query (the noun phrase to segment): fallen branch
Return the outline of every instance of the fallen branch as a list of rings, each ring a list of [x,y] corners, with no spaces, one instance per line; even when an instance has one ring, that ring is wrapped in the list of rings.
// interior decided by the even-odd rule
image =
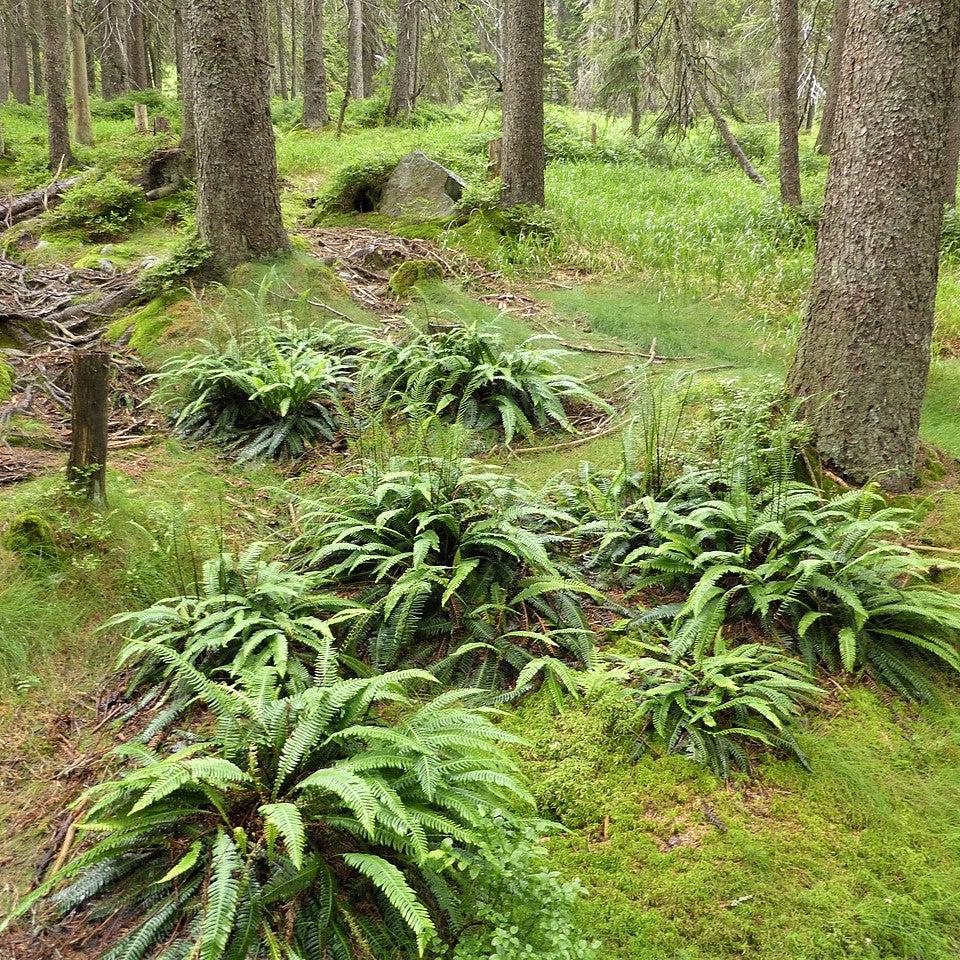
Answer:
[[[573,440],[538,447],[508,448],[511,454],[518,456],[522,454],[549,452],[578,446],[618,431],[637,418],[632,417]]]

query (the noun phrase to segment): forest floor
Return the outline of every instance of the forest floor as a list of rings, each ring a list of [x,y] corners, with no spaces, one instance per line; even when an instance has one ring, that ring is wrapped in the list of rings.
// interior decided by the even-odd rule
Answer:
[[[572,707],[557,717],[543,700],[531,697],[504,721],[528,741],[521,758],[545,813],[569,829],[552,842],[557,870],[584,882],[580,919],[605,960],[836,960],[946,960],[960,956],[960,689],[946,689],[943,705],[916,708],[872,687],[834,685],[829,704],[801,733],[813,770],[767,761],[756,779],[723,783],[679,758],[644,756],[638,761],[611,735],[602,703]],[[554,228],[543,236],[504,238],[482,217],[451,225],[395,223],[375,215],[344,216],[323,236],[304,226],[305,202],[345,166],[420,147],[474,182],[481,177],[485,125],[456,116],[419,129],[280,133],[278,149],[294,255],[274,265],[241,268],[230,286],[257,291],[269,272],[275,287],[315,303],[297,307],[315,321],[338,313],[372,325],[450,317],[499,327],[511,341],[550,332],[569,348],[568,367],[622,406],[634,370],[707,393],[728,381],[746,385],[783,376],[812,262],[812,234],[772,221],[768,200],[700,142],[688,147],[681,167],[579,156],[551,161],[547,183]],[[54,466],[60,454],[48,427],[17,418],[21,443],[45,456],[42,476],[0,487],[0,532],[14,517],[39,516],[48,529],[48,549],[27,557],[0,545],[0,904],[15,900],[62,841],[63,806],[99,774],[120,733],[124,708],[109,672],[120,638],[97,628],[112,615],[172,592],[181,557],[168,547],[187,531],[195,555],[276,535],[286,523],[287,495],[310,485],[342,456],[321,451],[295,471],[267,465],[239,468],[207,448],[183,445],[154,423],[147,442],[111,453],[108,511],[92,515],[65,498]],[[901,501],[919,510],[919,543],[957,547],[960,513],[953,458],[960,457],[960,350],[960,267],[946,258],[938,308],[937,352],[922,427],[930,453],[922,489]],[[195,295],[169,294],[109,327],[111,339],[131,328],[130,351],[149,368],[208,334],[226,292],[210,288]],[[378,280],[357,283],[347,265],[329,269],[315,256],[334,243],[347,250],[361,229],[410,255],[404,244],[429,244],[451,266],[444,278],[423,283],[396,301]],[[177,232],[166,225],[167,207],[109,246],[44,230],[18,254],[29,264],[110,261],[122,268],[167,251]],[[622,439],[615,429],[578,445],[529,452],[492,450],[486,456],[535,486],[583,460],[615,464]],[[11,107],[2,117],[10,144],[27,157],[41,119]],[[129,121],[101,120],[96,130],[104,157],[123,156]],[[822,190],[823,166],[805,143],[806,188],[813,197]],[[588,118],[563,115],[586,151]],[[6,173],[11,191],[28,173],[16,166]]]

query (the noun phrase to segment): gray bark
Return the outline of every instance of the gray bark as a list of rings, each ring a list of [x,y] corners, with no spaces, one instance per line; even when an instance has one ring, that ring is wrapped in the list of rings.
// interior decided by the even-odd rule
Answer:
[[[196,136],[194,107],[195,83],[191,48],[187,38],[185,26],[188,14],[187,7],[189,0],[179,0],[177,11],[179,26],[179,52],[180,92],[182,108],[182,115],[180,148],[191,158],[196,155]]]
[[[781,200],[785,204],[797,206],[801,203],[801,192],[798,137],[799,132],[798,90],[800,28],[799,23],[798,0],[778,0],[779,72],[779,176]]]
[[[311,128],[321,127],[330,121],[327,99],[325,58],[323,44],[324,21],[323,0],[305,0],[304,4],[303,93],[304,97],[303,112],[304,127]]]
[[[11,65],[11,86],[14,97],[18,103],[29,104],[31,99],[30,69],[24,0],[12,0],[10,9]]]
[[[198,232],[209,243],[220,266],[225,269],[245,260],[270,257],[290,249],[281,218],[274,135],[270,115],[267,35],[263,0],[188,0],[188,45],[193,65],[197,150]]]
[[[347,46],[348,68],[348,85],[351,97],[355,99],[363,99],[366,95],[363,66],[363,12],[364,0],[347,0]]]
[[[111,360],[107,350],[96,349],[88,351],[79,351],[74,355],[71,415],[71,444],[67,470],[67,481],[74,491],[101,508],[106,506],[106,466],[108,447],[109,417],[109,387],[111,371]]]
[[[829,73],[823,113],[816,143],[816,148],[822,155],[830,152],[835,130],[838,94],[841,81],[844,43],[849,13],[849,0],[835,0],[831,31],[831,42],[829,54]]]
[[[955,206],[957,197],[958,165],[960,161],[960,56],[956,56],[948,112],[943,181],[943,202],[949,206]]]
[[[74,163],[69,134],[69,116],[67,104],[67,82],[65,40],[65,16],[59,0],[43,0],[42,13],[46,57],[45,70],[45,90],[47,105],[49,160],[51,170],[65,169]]]
[[[147,60],[145,27],[143,13],[139,5],[140,0],[133,0],[129,18],[129,28],[127,34],[127,57],[131,86],[137,90],[147,89],[150,85]]]
[[[10,65],[8,51],[8,26],[9,22],[6,10],[0,10],[0,103],[4,104],[9,100],[11,91],[10,82]]]
[[[871,0],[851,0],[840,75],[836,125],[808,311],[788,380],[795,396],[819,398],[809,409],[815,446],[824,462],[857,484],[875,478],[891,491],[907,490],[913,482],[921,411],[928,376],[938,270],[938,249],[942,218],[942,181],[947,110],[950,97],[960,0],[912,0],[906,6],[877,4]]]
[[[398,0],[398,31],[394,74],[390,97],[387,108],[387,117],[391,119],[406,119],[413,110],[415,96],[414,85],[416,73],[415,59],[417,51],[417,35],[419,15],[419,0]]]
[[[503,113],[502,203],[507,207],[519,204],[543,205],[545,201],[544,177],[545,167],[544,140],[544,11],[543,0],[506,0],[504,11],[505,50]]]

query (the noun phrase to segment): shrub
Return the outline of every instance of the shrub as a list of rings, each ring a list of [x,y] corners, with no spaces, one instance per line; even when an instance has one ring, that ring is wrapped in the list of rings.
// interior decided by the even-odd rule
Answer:
[[[338,170],[328,188],[321,194],[309,201],[313,208],[311,223],[315,225],[328,215],[333,213],[370,212],[376,209],[387,180],[399,161],[400,156],[388,155],[347,165]]]
[[[320,498],[300,503],[298,526],[303,532],[293,548],[308,567],[321,575],[326,584],[350,588],[369,614],[354,620],[344,641],[344,655],[365,660],[378,670],[400,663],[435,663],[434,672],[488,687],[516,674],[535,656],[557,652],[585,665],[591,660],[592,644],[576,595],[595,594],[584,583],[571,579],[550,555],[562,538],[549,529],[568,524],[570,519],[542,504],[529,489],[488,467],[457,457],[392,458],[382,468],[370,462],[358,476],[332,477]]]
[[[646,656],[620,658],[616,674],[633,686],[630,695],[668,752],[681,753],[726,779],[733,770],[751,770],[750,750],[752,746],[788,753],[808,768],[808,761],[790,729],[802,706],[816,700],[822,693],[799,661],[793,660],[761,644],[745,644],[728,651],[721,643],[708,655],[678,658],[665,658],[663,648],[645,644]]]
[[[171,654],[170,660],[218,718],[217,735],[164,756],[138,744],[117,751],[139,765],[85,793],[83,827],[98,838],[19,904],[15,917],[44,896],[64,913],[89,903],[136,918],[133,926],[105,956],[134,959],[157,954],[211,958],[277,956],[389,960],[418,953],[459,927],[458,903],[466,898],[474,877],[451,867],[464,856],[472,856],[479,870],[492,816],[511,817],[531,803],[500,743],[511,739],[481,712],[460,706],[454,692],[415,708],[405,694],[411,682],[429,678],[414,671],[365,679],[341,680],[332,649],[320,662],[311,689],[290,698],[280,697],[268,671],[262,671],[238,688],[213,683]]]
[[[149,88],[143,90],[131,91],[121,96],[109,100],[105,100],[95,97],[91,99],[91,114],[95,117],[105,119],[120,120],[134,117],[134,109],[136,104],[145,104],[151,112],[169,112],[172,104],[159,90]]]
[[[142,220],[146,212],[147,204],[143,190],[113,173],[105,173],[78,184],[67,191],[61,204],[48,215],[47,224],[55,229],[80,229],[90,240],[109,240],[123,238]]]
[[[575,429],[564,406],[577,403],[611,412],[612,408],[588,389],[581,381],[562,372],[558,359],[564,351],[542,347],[542,342],[551,338],[536,337],[515,348],[507,348],[499,334],[481,333],[475,325],[433,334],[416,332],[402,344],[382,344],[371,372],[380,400],[389,409],[429,406],[445,417],[473,430],[497,429],[509,445],[518,432],[527,437],[551,425],[572,433]]]
[[[279,317],[277,326],[250,334],[233,336],[222,350],[210,342],[202,343],[203,354],[172,357],[154,377],[160,383],[158,398],[182,401],[174,417],[174,427],[182,436],[224,443],[241,463],[256,458],[298,459],[313,443],[335,441],[341,428],[343,396],[349,385],[346,366],[340,358],[315,347],[311,334],[285,324]]]
[[[146,609],[114,616],[105,627],[122,628],[129,639],[120,656],[118,667],[135,661],[140,664],[128,687],[133,690],[145,683],[166,683],[177,672],[163,658],[170,649],[207,677],[222,675],[236,679],[245,673],[269,665],[284,689],[304,690],[310,683],[309,669],[332,640],[331,626],[321,615],[351,615],[351,605],[317,589],[316,578],[292,572],[279,563],[262,560],[266,545],[258,542],[238,555],[227,551],[203,564],[192,593],[161,599]],[[173,700],[182,706],[183,697]]]

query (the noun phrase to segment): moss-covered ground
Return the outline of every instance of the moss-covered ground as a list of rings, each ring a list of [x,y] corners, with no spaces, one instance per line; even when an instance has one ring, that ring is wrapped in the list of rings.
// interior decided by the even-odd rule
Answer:
[[[917,709],[866,685],[839,686],[802,733],[813,771],[767,762],[755,780],[724,784],[680,759],[634,754],[636,736],[602,696],[555,714],[536,697],[510,712],[504,722],[528,741],[520,756],[545,812],[568,828],[552,842],[557,870],[581,878],[588,891],[578,907],[583,928],[599,942],[603,960],[946,960],[960,956],[960,692],[945,687],[942,704]],[[564,113],[565,129],[547,177],[555,230],[550,236],[506,236],[482,216],[447,224],[408,225],[363,215],[337,221],[430,238],[473,259],[543,305],[533,316],[479,302],[477,287],[428,279],[412,287],[405,313],[415,320],[444,314],[501,328],[511,340],[551,332],[572,347],[568,367],[608,393],[634,376],[652,350],[667,360],[647,368],[648,375],[709,384],[784,375],[812,262],[812,233],[785,226],[771,201],[716,156],[709,133],[699,131],[679,155],[651,163],[625,151],[623,132],[603,125],[599,154],[591,154],[588,119]],[[24,887],[69,798],[118,732],[95,718],[120,638],[98,628],[113,614],[174,592],[195,563],[227,542],[246,543],[284,530],[287,492],[312,480],[265,467],[239,469],[208,450],[161,439],[149,447],[118,452],[110,465],[108,510],[95,513],[67,496],[59,475],[0,489],[0,814],[0,867],[6,900]],[[288,226],[307,213],[304,197],[321,192],[346,165],[419,146],[482,187],[483,146],[497,119],[457,113],[424,128],[367,129],[352,111],[343,137],[279,128],[278,148]],[[960,540],[960,504],[951,457],[960,457],[960,364],[950,347],[960,310],[957,263],[945,261],[938,306],[937,350],[923,422],[923,438],[945,455],[913,502],[925,516],[917,539],[953,549]],[[170,293],[112,324],[111,337],[131,328],[130,344],[153,366],[211,332],[210,318],[227,308],[224,289]],[[185,225],[171,225],[163,213],[108,245],[40,229],[40,244],[21,253],[28,262],[90,263],[104,257],[125,268],[148,256],[163,257]],[[293,257],[239,271],[232,285],[255,291],[269,269],[298,292],[371,323],[338,280],[298,245]],[[42,117],[36,109],[3,109],[4,130],[14,156],[0,172],[6,190],[42,183]],[[528,454],[492,451],[489,455],[535,486],[581,459],[612,464],[621,443],[616,431],[582,445]],[[135,161],[150,144],[130,136],[131,119],[99,118],[94,162],[114,166]],[[804,145],[805,186],[813,198],[822,187],[823,163]],[[307,321],[324,314],[299,306]]]

